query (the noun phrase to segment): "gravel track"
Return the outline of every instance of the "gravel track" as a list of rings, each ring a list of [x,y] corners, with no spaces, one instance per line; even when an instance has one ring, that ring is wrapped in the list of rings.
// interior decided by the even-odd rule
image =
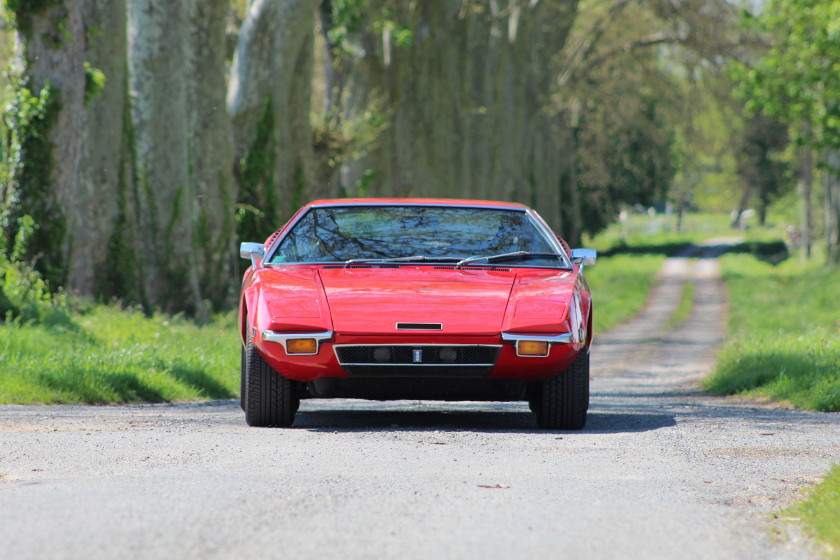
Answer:
[[[710,369],[725,332],[725,293],[718,276],[715,247],[667,261],[646,311],[596,340],[592,350],[592,401],[587,426],[582,432],[540,432],[525,404],[333,401],[304,401],[293,429],[248,429],[237,401],[135,406],[0,406],[0,558],[227,558],[231,557],[362,558],[814,558],[815,546],[773,514],[798,498],[840,458],[840,415],[791,410],[740,400],[705,396],[696,383]],[[695,306],[690,317],[677,329],[665,329],[686,281],[695,282]]]

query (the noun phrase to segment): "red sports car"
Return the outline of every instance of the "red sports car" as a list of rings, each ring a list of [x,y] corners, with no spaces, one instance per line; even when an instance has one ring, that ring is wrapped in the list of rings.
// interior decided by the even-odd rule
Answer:
[[[595,250],[570,249],[532,209],[515,203],[428,199],[345,199],[316,201],[306,205],[264,243],[242,243],[240,254],[253,263],[243,278],[239,322],[242,340],[241,403],[250,426],[290,426],[302,398],[332,398],[527,401],[540,426],[547,429],[581,429],[585,423],[589,400],[589,351],[592,339],[592,302],[582,267],[595,261]]]

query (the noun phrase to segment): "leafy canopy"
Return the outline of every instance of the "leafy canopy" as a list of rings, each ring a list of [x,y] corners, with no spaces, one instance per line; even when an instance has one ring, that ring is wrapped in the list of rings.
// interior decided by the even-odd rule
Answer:
[[[769,44],[765,52],[753,63],[734,63],[733,74],[741,83],[736,93],[747,102],[747,109],[779,118],[796,126],[797,140],[816,148],[840,149],[840,0],[770,0],[761,13],[756,15],[745,12],[743,25],[747,30],[757,33]]]

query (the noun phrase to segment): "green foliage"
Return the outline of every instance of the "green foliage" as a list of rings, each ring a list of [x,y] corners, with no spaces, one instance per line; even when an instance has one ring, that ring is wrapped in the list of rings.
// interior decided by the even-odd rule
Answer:
[[[16,323],[0,324],[0,403],[86,403],[91,404],[233,398],[238,394],[239,355],[234,313],[216,317],[209,325],[199,326],[180,317],[155,316],[147,319],[140,311],[127,311],[111,306],[96,306],[84,313],[71,315],[75,328],[68,329],[60,325],[27,326]]]
[[[327,32],[327,38],[335,53],[339,54],[351,52],[348,39],[351,35],[360,33],[369,29],[378,33],[388,33],[397,46],[409,46],[413,44],[413,33],[409,27],[401,24],[397,21],[396,8],[399,3],[392,7],[387,1],[378,11],[371,9],[370,0],[328,0],[323,3],[322,8],[329,17],[329,28]]]
[[[21,257],[26,253],[26,246],[36,226],[31,216],[24,216],[9,256],[0,252],[0,323],[14,321],[23,323],[68,324],[66,297],[63,293],[51,294],[46,284],[39,274],[24,262]]]
[[[327,35],[330,42],[335,48],[343,50],[348,34],[362,32],[368,18],[369,0],[326,0],[323,9],[328,12],[332,26]]]
[[[742,109],[731,97],[732,83],[723,76],[704,74],[701,79],[692,80],[683,86],[684,92],[677,103],[679,116],[674,151],[674,164],[677,170],[669,192],[669,200],[686,209],[696,209],[702,212],[730,212],[737,207],[743,191],[743,185],[738,176],[738,153],[733,140],[740,137],[743,126]]]
[[[345,161],[349,159],[358,160],[377,148],[383,132],[388,123],[388,114],[378,109],[381,102],[377,100],[370,103],[369,108],[353,119],[347,119],[344,114],[337,111],[325,115],[315,121],[313,128],[313,149],[317,159],[324,168],[323,174],[332,174]],[[348,193],[345,186],[344,196],[363,196],[367,188],[374,180],[373,172],[367,168],[352,193]]]
[[[14,98],[4,117],[10,136],[8,160],[11,176],[0,197],[0,227],[3,231],[6,250],[10,250],[20,230],[23,217],[29,215],[37,226],[33,231],[28,233],[24,254],[20,254],[16,260],[23,261],[40,273],[52,291],[61,286],[65,274],[62,244],[66,227],[65,219],[59,207],[51,180],[54,164],[52,146],[49,140],[49,134],[57,119],[61,106],[57,90],[49,85],[35,96],[22,80],[14,91]]]
[[[835,465],[822,482],[810,491],[806,501],[791,508],[788,513],[800,516],[804,520],[812,534],[824,544],[827,557],[836,560],[840,559],[840,525],[837,521],[840,517],[840,465]]]
[[[62,4],[61,0],[4,0],[3,5],[5,18],[10,22],[12,26],[18,30],[27,38],[31,37],[33,31],[32,24],[33,16],[51,7],[58,6]]]
[[[680,93],[679,84],[658,61],[656,50],[639,48],[631,53],[629,48],[642,37],[652,34],[662,23],[645,7],[636,3],[617,4],[609,9],[607,3],[593,0],[582,5],[572,36],[563,55],[575,77],[569,84],[569,91],[558,95],[559,103],[569,105],[575,142],[575,163],[584,233],[594,235],[616,219],[623,204],[648,206],[664,200],[677,169],[675,165],[676,124],[681,116],[674,111],[674,100]],[[574,216],[566,215],[563,223],[573,223]]]
[[[15,32],[9,28],[4,29],[0,28],[0,69],[9,69],[15,56]],[[5,108],[11,99],[12,91],[12,77],[9,72],[0,72],[0,107]]]
[[[85,104],[87,105],[94,99],[99,96],[105,85],[106,78],[104,73],[100,70],[92,66],[89,62],[85,61],[84,63],[85,79]]]
[[[380,12],[380,17],[376,19],[372,22],[372,28],[376,31],[382,33],[388,33],[393,41],[397,46],[406,47],[413,45],[414,39],[412,30],[408,27],[398,23],[395,11],[387,7],[383,7]]]
[[[734,63],[731,72],[740,85],[736,93],[744,100],[751,111],[779,118],[792,125],[799,141],[817,148],[840,149],[840,25],[840,4],[833,0],[771,0],[757,16],[745,11],[743,27],[755,30],[768,40],[769,45],[759,58],[749,63]]]
[[[783,153],[788,144],[787,126],[780,121],[762,116],[754,116],[746,121],[740,140],[738,167],[739,174],[746,187],[755,193],[760,223],[764,224],[769,206],[775,200],[790,190],[794,183],[790,176],[789,167],[783,157]]]
[[[656,95],[638,92],[638,97],[621,100],[622,107],[608,106],[607,99],[592,99],[593,104],[600,105],[599,109],[593,108],[584,115],[576,131],[577,147],[577,174],[582,201],[581,208],[585,233],[595,234],[614,220],[623,204],[641,204],[647,206],[663,200],[675,172],[672,155],[674,135],[660,110]]]
[[[840,291],[840,270],[805,267],[789,261],[777,266],[762,262],[755,258],[741,255],[722,258],[723,273],[730,296],[729,341],[720,356],[715,373],[703,383],[711,391],[718,394],[742,393],[790,402],[798,407],[827,411],[840,411],[840,322],[836,312]]]

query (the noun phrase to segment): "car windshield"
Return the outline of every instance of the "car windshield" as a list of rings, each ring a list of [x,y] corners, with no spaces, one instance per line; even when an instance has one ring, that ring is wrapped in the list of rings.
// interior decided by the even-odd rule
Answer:
[[[495,261],[471,258],[515,254],[502,259],[503,266],[559,267],[567,265],[524,211],[504,209],[446,206],[341,206],[311,208],[287,233],[269,259],[269,264],[375,261],[396,259],[395,263],[439,262],[454,263],[468,258],[470,266],[488,265]]]

